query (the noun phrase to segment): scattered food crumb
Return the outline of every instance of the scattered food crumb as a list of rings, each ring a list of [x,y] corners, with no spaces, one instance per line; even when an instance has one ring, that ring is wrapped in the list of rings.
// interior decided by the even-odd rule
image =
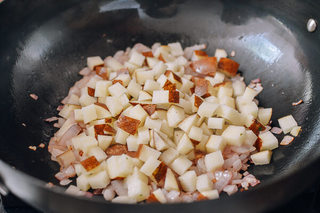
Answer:
[[[289,145],[294,139],[294,137],[286,135],[285,137],[284,135],[284,137],[280,143],[280,145]]]
[[[62,127],[58,124],[60,123],[55,123],[54,122],[53,127],[58,128]]]
[[[106,37],[106,36],[105,32],[102,36],[102,37]]]
[[[36,151],[37,147],[35,146],[29,146],[28,148],[31,150]]]
[[[56,116],[45,119],[46,122],[52,122],[58,120],[58,117],[54,117]]]
[[[38,100],[38,96],[35,94],[31,94],[29,95],[32,99],[37,100]]]
[[[277,134],[281,134],[283,132],[281,128],[277,127],[273,127],[271,130],[272,133]]]
[[[22,126],[26,127],[26,124],[24,123],[22,123]]]
[[[107,38],[107,43],[112,43],[113,41],[114,40],[108,39]]]
[[[296,106],[304,102],[303,101],[303,100],[300,99],[298,102],[294,102],[293,101],[292,106]]]
[[[233,49],[230,54],[231,57],[234,57],[236,53],[235,52]]]
[[[259,78],[255,78],[257,79],[251,80],[251,83],[256,84],[257,83],[261,83],[261,79]]]
[[[45,148],[45,144],[44,143],[40,143],[38,147],[41,148]]]
[[[50,188],[54,186],[55,185],[51,182],[49,182],[46,184],[47,185],[45,186]]]
[[[284,95],[285,94],[282,90],[281,94]]]

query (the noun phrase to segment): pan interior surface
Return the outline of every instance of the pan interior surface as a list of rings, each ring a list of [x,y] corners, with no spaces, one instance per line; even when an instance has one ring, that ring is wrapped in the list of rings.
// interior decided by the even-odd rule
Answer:
[[[156,42],[166,43],[179,41],[184,47],[202,43],[207,44],[207,52],[213,55],[216,48],[225,48],[229,54],[233,49],[236,53],[234,60],[240,63],[240,70],[248,84],[252,79],[261,78],[264,89],[258,98],[262,107],[273,107],[273,125],[278,126],[277,119],[291,113],[302,127],[302,132],[290,146],[280,147],[273,152],[272,164],[253,167],[249,170],[260,179],[263,185],[274,182],[288,175],[292,175],[309,163],[320,157],[319,138],[319,109],[320,73],[318,69],[320,65],[319,37],[318,32],[312,33],[307,32],[305,25],[310,14],[318,18],[315,2],[292,1],[290,5],[284,1],[248,1],[245,5],[236,0],[216,1],[168,1],[156,4],[145,0],[133,1],[70,1],[66,4],[50,0],[44,4],[37,0],[29,6],[19,2],[15,9],[16,16],[8,16],[8,8],[13,8],[13,2],[5,1],[0,7],[0,27],[3,37],[0,42],[1,49],[0,64],[1,123],[0,138],[1,143],[0,158],[17,169],[46,182],[50,181],[55,183],[54,174],[58,172],[58,165],[50,160],[50,155],[46,148],[33,151],[27,147],[47,143],[56,130],[43,119],[57,115],[56,109],[60,102],[67,94],[70,87],[81,78],[78,73],[86,64],[86,57],[98,55],[102,57],[112,55],[118,50],[122,50],[139,42],[149,46]],[[300,105],[292,107],[292,103],[301,99],[305,102]],[[37,94],[40,98],[36,101],[28,96],[32,93]],[[300,12],[302,8],[310,12],[306,14]],[[295,184],[298,192],[300,186]]]

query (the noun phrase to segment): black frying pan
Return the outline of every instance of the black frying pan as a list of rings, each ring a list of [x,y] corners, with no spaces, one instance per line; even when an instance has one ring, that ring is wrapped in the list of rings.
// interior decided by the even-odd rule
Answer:
[[[0,4],[0,98],[1,113],[0,128],[0,180],[10,191],[37,208],[50,212],[175,212],[255,212],[267,210],[291,198],[313,182],[319,175],[320,152],[319,139],[320,43],[320,32],[309,33],[306,29],[307,20],[312,17],[319,21],[320,1],[255,0],[249,1],[230,0],[218,1],[153,1],[143,0],[115,1],[73,0],[69,1],[43,0],[8,0]],[[81,77],[76,73],[85,65],[85,57],[94,55],[107,56],[138,42],[150,45],[158,41],[165,43],[179,41],[185,46],[204,42],[208,44],[208,52],[213,55],[215,48],[224,48],[229,52],[234,49],[236,53],[235,60],[241,64],[240,68],[247,81],[260,77],[265,88],[259,98],[262,106],[274,108],[273,121],[277,125],[276,118],[292,113],[303,129],[302,134],[289,146],[275,149],[271,165],[251,167],[251,172],[263,181],[259,186],[245,192],[237,193],[230,197],[222,195],[220,200],[205,201],[188,204],[168,204],[124,205],[107,203],[100,196],[90,199],[63,194],[64,189],[60,187],[46,188],[45,184],[49,181],[56,182],[53,177],[58,170],[58,165],[50,160],[47,150],[30,151],[27,146],[47,142],[54,132],[53,127],[42,120],[56,114],[55,109],[73,83]],[[290,104],[302,98],[305,103],[295,107]],[[37,102],[29,97],[29,93],[35,93],[40,97]]]

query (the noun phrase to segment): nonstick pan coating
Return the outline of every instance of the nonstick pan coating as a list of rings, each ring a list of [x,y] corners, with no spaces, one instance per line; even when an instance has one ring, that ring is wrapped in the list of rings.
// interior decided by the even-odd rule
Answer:
[[[208,211],[227,212],[255,212],[264,211],[288,200],[301,191],[319,177],[320,150],[319,141],[320,49],[320,32],[308,33],[305,26],[309,18],[319,19],[320,1],[257,0],[247,1],[230,0],[218,1],[159,1],[135,0],[102,1],[92,0],[88,1],[74,0],[69,1],[39,0],[7,0],[0,4],[0,104],[1,108],[0,133],[0,179],[12,192],[32,205],[48,212],[126,212],[130,211],[149,212],[204,212]],[[235,60],[241,64],[240,69],[247,82],[257,77],[261,78],[265,89],[259,97],[262,106],[273,108],[274,112],[272,120],[277,125],[277,118],[290,114],[294,116],[303,130],[290,146],[282,147],[274,151],[271,165],[251,167],[251,172],[261,180],[261,184],[248,191],[230,196],[221,196],[221,200],[205,201],[188,204],[178,204],[162,205],[155,204],[137,205],[127,205],[111,204],[98,197],[90,199],[65,195],[61,187],[46,188],[45,184],[49,181],[57,183],[53,176],[58,170],[57,163],[50,161],[50,156],[46,149],[34,151],[29,150],[28,146],[47,142],[56,129],[42,120],[56,114],[56,108],[76,80],[81,79],[77,72],[85,66],[86,57],[97,55],[104,57],[139,42],[149,45],[159,41],[165,43],[179,41],[185,46],[201,43],[208,44],[207,52],[213,55],[216,48],[224,48],[230,53],[233,49],[236,53]],[[29,97],[30,92],[39,95],[39,100],[35,101]],[[293,107],[291,103],[303,99],[304,103]]]

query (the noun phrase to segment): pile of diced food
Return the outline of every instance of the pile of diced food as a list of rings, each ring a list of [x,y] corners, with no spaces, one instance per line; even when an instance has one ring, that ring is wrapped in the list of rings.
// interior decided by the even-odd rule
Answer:
[[[121,203],[154,202],[166,203],[175,202],[187,202],[218,198],[220,193],[224,192],[230,195],[238,191],[245,190],[261,182],[246,170],[251,164],[262,165],[270,163],[273,149],[277,148],[279,143],[274,134],[289,133],[296,137],[301,129],[291,115],[279,119],[280,127],[271,127],[272,108],[258,107],[258,100],[254,98],[263,90],[260,79],[254,79],[247,87],[243,78],[237,73],[239,64],[228,57],[225,50],[217,49],[213,58],[204,51],[206,45],[197,45],[183,49],[179,43],[170,43],[166,46],[156,42],[151,48],[138,43],[132,48],[117,52],[113,57],[109,56],[103,60],[97,56],[87,58],[87,66],[79,73],[84,77],[71,88],[68,95],[58,108],[60,118],[54,117],[47,121],[58,121],[53,125],[59,129],[51,139],[48,148],[53,160],[61,164],[61,170],[54,176],[59,180],[61,185],[69,185],[74,180],[76,181],[68,187],[67,192],[77,195],[102,195],[106,200]],[[281,143],[287,145],[293,140],[292,136],[286,135]]]

